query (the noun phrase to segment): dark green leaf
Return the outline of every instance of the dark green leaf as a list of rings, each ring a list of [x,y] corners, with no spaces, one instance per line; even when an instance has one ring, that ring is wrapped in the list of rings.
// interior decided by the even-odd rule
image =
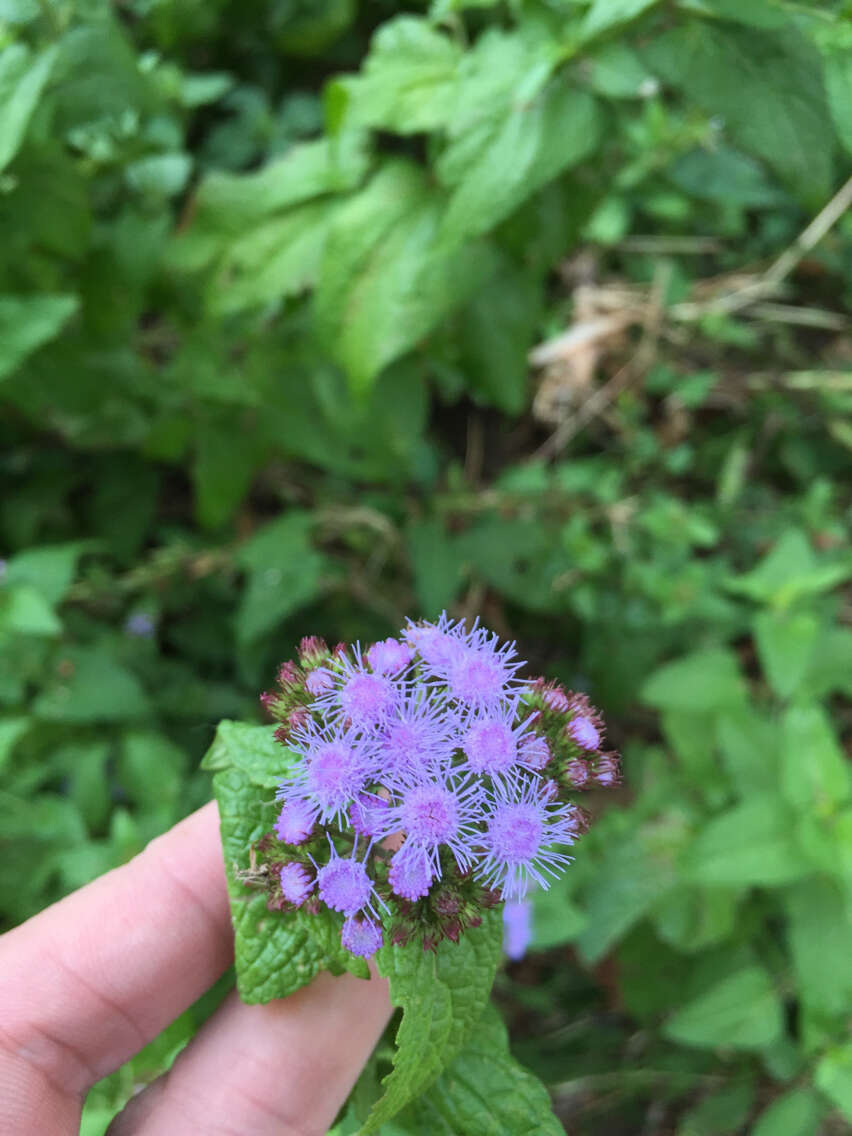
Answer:
[[[39,294],[31,297],[0,296],[0,380],[12,373],[29,354],[56,336],[77,307],[77,299],[73,296]]]
[[[751,966],[727,977],[677,1011],[665,1024],[664,1032],[671,1038],[689,1045],[712,1048],[720,1046],[745,1049],[759,1049],[770,1044],[780,1035],[783,1023],[780,1004],[768,973],[758,966]]]
[[[433,1082],[462,1049],[471,1035],[488,1002],[502,943],[502,914],[497,910],[486,914],[480,927],[466,931],[457,945],[444,939],[435,952],[424,951],[417,942],[404,947],[385,945],[375,957],[380,973],[389,978],[392,1004],[403,1007],[403,1017],[397,1035],[393,1072],[384,1080],[384,1094],[374,1107],[363,1130],[364,1135],[375,1131]]]
[[[11,43],[0,52],[0,171],[11,161],[19,147],[43,89],[49,77],[58,53],[58,47],[53,45],[38,53],[33,53],[22,43]]]
[[[319,594],[321,577],[325,561],[313,548],[309,539],[314,518],[308,513],[292,511],[261,529],[240,550],[239,561],[249,572],[248,583],[236,617],[237,635],[246,644],[275,627],[285,617],[311,601]]]

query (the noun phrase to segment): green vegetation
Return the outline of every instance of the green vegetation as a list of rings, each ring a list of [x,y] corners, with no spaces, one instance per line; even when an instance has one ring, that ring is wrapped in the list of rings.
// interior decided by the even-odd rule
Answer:
[[[534,952],[498,975],[497,992],[515,1055],[551,1087],[557,1113],[572,1133],[830,1135],[852,1124],[852,786],[847,752],[852,688],[852,389],[849,308],[852,297],[852,11],[848,4],[758,0],[440,0],[402,5],[385,0],[0,0],[0,913],[9,926],[123,860],[211,795],[209,774],[198,767],[221,718],[261,723],[257,696],[304,633],[364,642],[391,634],[408,615],[473,614],[521,646],[533,669],[590,691],[626,759],[623,791],[587,797],[598,817],[564,882],[537,899]],[[453,1066],[386,1131],[478,1134],[477,1119],[455,1108],[441,1084],[514,1076],[499,1023],[488,1013]],[[90,1095],[83,1133],[98,1136],[134,1087],[167,1066],[222,993],[219,989]],[[356,1120],[370,1111],[382,1049],[356,1091]],[[514,1098],[541,1109],[535,1082],[518,1081]]]

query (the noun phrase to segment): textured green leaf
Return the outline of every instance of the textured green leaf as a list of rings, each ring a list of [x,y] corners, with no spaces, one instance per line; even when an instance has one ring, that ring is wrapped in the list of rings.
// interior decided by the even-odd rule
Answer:
[[[409,523],[406,534],[420,612],[423,617],[434,618],[443,610],[449,608],[458,593],[462,578],[461,572],[463,559],[452,536],[447,532],[444,524],[438,518],[428,518]]]
[[[681,1118],[676,1136],[721,1136],[740,1131],[752,1108],[754,1096],[754,1086],[752,1080],[740,1080],[707,1095]]]
[[[680,87],[709,113],[721,116],[729,135],[743,149],[763,159],[809,203],[820,203],[830,192],[833,172],[834,134],[823,87],[820,60],[814,48],[789,24],[785,29],[760,31],[693,21],[653,39],[645,49],[645,58],[667,83]]]
[[[370,52],[360,75],[339,81],[347,100],[345,121],[347,125],[376,126],[404,134],[437,129],[449,121],[454,107],[457,68],[462,54],[458,44],[424,20],[410,16],[401,16],[382,25],[371,42]]]
[[[199,522],[206,528],[216,528],[228,520],[245,497],[257,469],[264,461],[266,453],[255,432],[247,427],[237,416],[228,422],[218,419],[200,421],[197,426],[195,460],[192,471],[196,495],[196,511]]]
[[[224,859],[235,935],[235,956],[238,992],[245,1003],[261,1003],[283,997],[308,983],[320,970],[328,968],[330,959],[311,933],[311,917],[300,913],[268,912],[264,895],[252,892],[236,879],[235,871],[249,869],[250,846],[272,829],[275,813],[273,794],[252,783],[241,768],[229,767],[215,774],[213,786],[219,809]]]
[[[500,910],[485,913],[482,925],[466,932],[457,944],[444,940],[433,954],[414,942],[403,948],[388,944],[377,953],[376,960],[380,973],[389,978],[392,1004],[403,1008],[403,1017],[397,1035],[393,1070],[383,1082],[384,1094],[374,1107],[363,1130],[364,1134],[375,1132],[435,1080],[466,1044],[488,1001],[502,945],[502,920]]]
[[[249,579],[236,616],[238,638],[243,642],[250,642],[273,628],[285,617],[311,601],[319,594],[321,575],[326,561],[312,546],[309,538],[314,518],[308,513],[292,511],[267,525],[252,537],[240,550],[238,558],[241,565],[250,571]]]
[[[363,394],[384,366],[416,345],[450,309],[464,301],[495,267],[487,249],[479,246],[451,247],[438,239],[444,204],[417,167],[405,161],[388,162],[364,191],[338,210],[327,240],[315,296],[318,333],[332,345],[338,360],[347,370],[353,391]]]
[[[549,1096],[543,1084],[514,1060],[509,1051],[506,1029],[495,1007],[489,1004],[485,1009],[463,1048],[443,1074],[398,1117],[398,1122],[409,1132],[434,1136],[561,1136],[564,1129],[552,1112]]]
[[[751,1130],[751,1136],[810,1136],[819,1131],[825,1108],[817,1093],[807,1089],[795,1089],[774,1100],[758,1117]]]
[[[759,966],[751,966],[726,977],[673,1014],[664,1025],[665,1034],[675,1040],[690,1045],[712,1048],[720,1046],[745,1049],[758,1049],[770,1044],[781,1034],[783,1022],[780,1004],[768,974]]]
[[[706,712],[739,705],[744,698],[744,686],[734,654],[722,649],[710,649],[685,656],[656,670],[642,688],[641,696],[644,701],[660,709],[683,711]]]
[[[275,726],[259,726],[225,719],[219,723],[215,737],[202,762],[202,768],[215,773],[233,767],[240,771],[248,781],[257,786],[274,789],[284,780],[294,760],[294,756],[273,737]]]
[[[29,730],[32,720],[25,716],[11,716],[0,718],[0,773],[9,761],[13,750],[17,742]]]
[[[558,80],[531,101],[517,100],[503,117],[485,119],[455,138],[439,161],[437,171],[442,182],[453,190],[442,226],[442,236],[452,241],[486,232],[511,213],[536,191],[559,174],[579,162],[596,148],[600,131],[597,105],[592,95]]]
[[[75,296],[41,294],[33,297],[0,296],[0,380],[11,374],[28,355],[56,336],[78,305]]]
[[[31,117],[51,72],[58,53],[58,47],[53,45],[38,53],[33,53],[22,43],[11,43],[0,54],[0,171],[12,160],[20,145]]]
[[[817,43],[824,55],[824,79],[828,103],[839,139],[846,150],[852,152],[852,29],[847,22],[815,28]]]

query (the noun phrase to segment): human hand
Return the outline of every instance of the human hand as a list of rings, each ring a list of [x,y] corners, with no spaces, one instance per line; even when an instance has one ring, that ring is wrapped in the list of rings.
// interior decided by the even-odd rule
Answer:
[[[154,841],[131,862],[94,881],[0,938],[0,1132],[14,1136],[61,1136],[79,1131],[82,1102],[89,1088],[136,1053],[211,986],[232,961],[233,942],[215,804],[209,804]],[[326,1132],[386,1024],[391,1011],[386,982],[375,975],[368,981],[322,973],[310,984],[281,1001],[247,1007],[232,993],[176,1060],[171,1070],[134,1097],[109,1127],[109,1136],[264,1136],[317,1136]]]

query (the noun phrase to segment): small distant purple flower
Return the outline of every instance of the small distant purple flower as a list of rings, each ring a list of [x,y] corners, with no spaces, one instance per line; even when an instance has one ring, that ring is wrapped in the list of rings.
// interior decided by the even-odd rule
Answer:
[[[486,853],[476,873],[490,886],[500,889],[506,900],[524,897],[531,880],[547,889],[548,883],[544,873],[555,875],[556,869],[569,862],[570,857],[555,849],[555,845],[570,845],[574,842],[575,830],[572,822],[559,807],[553,807],[538,782],[532,781],[499,791],[488,818],[483,841]]]
[[[503,948],[505,953],[510,960],[517,961],[523,958],[532,940],[532,903],[527,899],[505,902],[503,910],[503,925],[504,929]]]
[[[319,667],[309,672],[305,680],[305,685],[307,692],[314,696],[325,693],[333,688],[334,684],[334,677],[332,673],[323,667]]]
[[[320,896],[329,908],[349,916],[369,907],[374,893],[373,884],[363,863],[353,858],[341,858],[332,845],[332,856],[328,863],[317,870],[316,877]]]
[[[155,624],[151,616],[143,612],[138,612],[129,616],[125,623],[124,628],[125,632],[129,635],[142,638],[152,638],[155,632]]]
[[[393,637],[373,644],[367,651],[367,661],[374,672],[389,675],[395,675],[404,670],[412,661],[414,654],[413,649]]]
[[[571,721],[566,728],[567,732],[574,741],[582,748],[589,751],[597,750],[601,742],[601,736],[599,730],[589,718],[582,716],[578,716]]]
[[[282,865],[279,876],[282,895],[289,902],[297,906],[301,905],[313,889],[313,882],[305,865],[297,862],[289,862]]]
[[[274,827],[275,834],[280,841],[293,845],[298,845],[305,841],[310,834],[316,821],[316,812],[304,800],[292,799],[285,802],[279,814]]]
[[[422,848],[406,843],[394,856],[391,862],[388,879],[391,887],[395,894],[410,901],[414,901],[427,895],[434,878],[428,856]]]
[[[341,942],[344,948],[356,955],[362,957],[370,957],[382,946],[383,940],[381,926],[368,919],[361,919],[357,917],[349,917],[344,922],[341,934]]]

